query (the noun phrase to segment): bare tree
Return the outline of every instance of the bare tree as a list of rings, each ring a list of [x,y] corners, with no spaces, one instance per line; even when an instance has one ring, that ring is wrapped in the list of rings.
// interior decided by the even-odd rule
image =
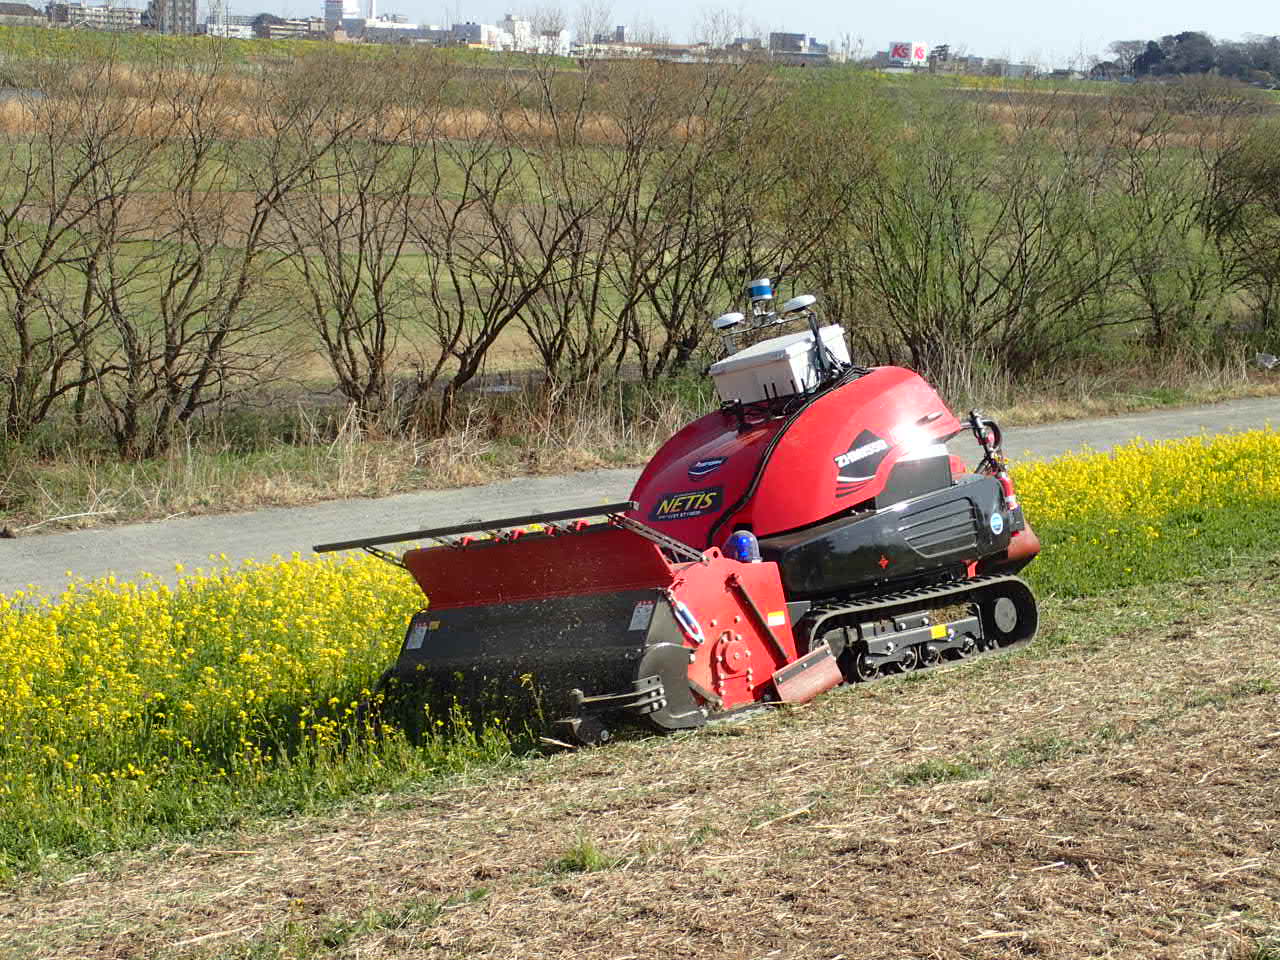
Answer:
[[[547,169],[551,189],[543,200],[559,204],[569,228],[559,259],[539,294],[529,300],[519,320],[550,378],[570,382],[586,380],[611,369],[616,374],[623,363],[627,340],[618,316],[624,308],[609,280],[608,251],[620,241],[628,178],[635,176],[634,167],[626,162],[628,152],[614,124],[618,118],[608,97],[612,66],[588,63],[573,79],[577,88],[558,95],[557,111],[575,133],[574,142],[559,142],[560,162]],[[555,78],[544,73],[543,89],[548,97],[555,97]],[[603,100],[599,113],[587,114],[590,104]],[[579,135],[589,121],[594,131],[592,138]]]
[[[752,64],[708,64],[696,69],[673,71],[660,64],[635,64],[631,80],[643,80],[628,89],[634,105],[625,115],[634,134],[644,134],[629,151],[641,175],[620,181],[627,192],[620,242],[610,252],[613,281],[630,307],[624,317],[628,337],[643,376],[650,378],[689,365],[707,338],[707,317],[740,283],[742,240],[753,229],[758,207],[767,201],[769,183],[752,181],[756,173],[772,169],[767,151],[756,151],[752,139],[771,122],[780,92],[769,84],[767,71]],[[752,157],[765,161],[744,172]]]
[[[1130,97],[1113,99],[1129,115],[1130,135],[1122,146],[1126,178],[1114,206],[1127,220],[1135,241],[1131,247],[1126,288],[1135,299],[1147,343],[1158,352],[1203,338],[1242,278],[1232,277],[1228,250],[1214,240],[1214,217],[1227,184],[1228,165],[1256,121],[1256,105],[1236,87],[1214,79],[1194,78],[1180,83],[1144,89]]]
[[[439,426],[450,422],[461,389],[477,376],[495,342],[564,272],[598,203],[594,198],[569,196],[567,168],[582,161],[582,142],[587,101],[582,94],[562,103],[557,96],[556,68],[544,63],[544,69],[476,80],[487,85],[489,104],[482,125],[466,139],[436,140],[429,160],[431,180],[443,186],[424,199],[413,233],[423,252],[426,264],[414,281],[422,303],[423,321],[439,351],[433,363],[420,368],[417,381],[420,410],[424,408],[435,384],[442,384],[435,420]]]
[[[1225,155],[1220,170],[1221,189],[1214,198],[1210,228],[1236,288],[1240,290],[1253,312],[1253,327],[1261,346],[1274,347],[1276,335],[1280,328],[1280,131],[1275,122],[1255,123],[1240,148]]]
[[[5,434],[21,439],[46,420],[64,397],[75,396],[77,410],[83,411],[84,392],[95,376],[86,356],[105,319],[92,302],[92,291],[76,277],[105,252],[94,229],[117,219],[145,161],[138,149],[138,131],[146,105],[130,101],[124,70],[108,59],[74,63],[46,61],[30,67],[30,91],[19,96],[19,128],[0,152],[0,301],[5,319],[0,331],[0,386],[3,390]]]
[[[121,348],[103,351],[95,378],[111,432],[124,456],[143,457],[158,453],[203,409],[260,380],[286,352],[274,337],[289,321],[288,305],[275,279],[288,249],[278,247],[276,224],[282,205],[360,121],[353,116],[331,123],[331,103],[341,64],[333,57],[261,68],[249,82],[231,78],[218,60],[159,71],[150,85],[162,99],[168,153],[154,174],[161,195],[172,199],[146,231],[133,230],[122,256],[103,260],[93,281]],[[255,104],[255,111],[247,121],[242,105]],[[229,129],[245,134],[240,140],[227,138]]]
[[[407,327],[415,321],[417,304],[409,277],[415,216],[424,198],[440,190],[443,168],[430,162],[434,138],[441,135],[442,93],[454,73],[437,56],[416,52],[397,58],[390,75],[363,74],[348,81],[341,101],[332,104],[320,123],[327,132],[341,127],[325,163],[310,166],[281,212],[290,243],[289,269],[296,277],[309,323],[319,338],[341,393],[363,414],[375,417],[386,413],[393,402],[394,362]],[[352,115],[360,118],[358,126],[348,127]]]
[[[725,7],[702,7],[694,33],[694,41],[706,44],[713,49],[723,49],[730,46],[738,38],[750,36],[748,22],[741,9],[735,10]]]
[[[943,381],[955,360],[984,349],[1011,370],[1054,362],[1070,345],[1106,326],[1127,321],[1110,296],[1123,273],[1132,241],[1121,222],[1098,216],[1092,204],[1114,162],[1106,152],[1075,148],[1068,138],[1065,151],[1054,139],[1059,124],[1072,122],[1064,113],[1035,102],[1014,114],[1014,127],[998,150],[987,133],[989,122],[983,108],[953,103],[923,107],[912,119],[920,137],[901,144],[879,170],[853,220],[857,228],[846,251],[852,282],[872,291],[889,332],[877,345],[890,356],[904,348],[909,363]]]
[[[1129,40],[1127,41],[1114,41],[1108,45],[1107,52],[1111,54],[1124,75],[1133,75],[1135,60],[1146,50],[1146,40]]]
[[[575,19],[574,30],[579,43],[588,44],[593,43],[598,35],[611,34],[614,25],[612,5],[605,0],[583,0],[578,9]]]

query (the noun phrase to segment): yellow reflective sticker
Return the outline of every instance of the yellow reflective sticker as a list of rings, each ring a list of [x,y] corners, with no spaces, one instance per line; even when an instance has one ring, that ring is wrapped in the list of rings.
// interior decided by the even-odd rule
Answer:
[[[786,621],[785,611],[772,611],[767,614],[767,622],[770,627],[785,625]]]
[[[947,636],[947,627],[944,625],[934,625],[931,629],[931,637],[935,639],[943,638]]]

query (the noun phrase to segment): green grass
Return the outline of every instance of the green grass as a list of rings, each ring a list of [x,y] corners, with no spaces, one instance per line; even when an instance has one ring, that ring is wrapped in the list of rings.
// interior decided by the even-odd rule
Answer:
[[[412,899],[400,903],[393,909],[371,908],[357,916],[329,919],[319,922],[288,921],[264,932],[245,944],[231,949],[197,954],[215,960],[305,960],[312,957],[331,956],[364,935],[431,926],[446,912],[481,903],[489,897],[489,888],[478,887],[444,900]]]
[[[622,862],[622,858],[607,854],[588,838],[579,838],[563,855],[548,865],[549,872],[562,874],[595,872],[613,869]]]
[[[1005,765],[1016,768],[1026,768],[1056,761],[1069,754],[1081,750],[1081,745],[1058,737],[1028,736],[1018,740],[1013,747],[1007,750],[1000,759]]]
[[[204,59],[215,53],[230,63],[241,64],[299,58],[314,52],[333,52],[354,62],[376,63],[404,55],[405,48],[389,44],[335,44],[326,40],[288,39],[269,40],[259,39],[247,40],[198,36],[166,36],[149,32],[118,32],[7,26],[0,26],[0,64],[34,58],[86,59],[112,57],[124,62],[145,63],[167,60]],[[529,65],[536,58],[527,54],[504,54],[466,48],[443,47],[436,51],[458,65],[467,66],[519,67]],[[577,70],[577,62],[569,57],[538,58],[562,70]]]
[[[91,797],[53,793],[6,799],[0,827],[0,883],[39,868],[50,868],[66,858],[146,846],[168,838],[213,830],[225,830],[266,817],[296,816],[326,811],[356,797],[426,788],[455,779],[462,772],[476,768],[492,769],[512,762],[530,747],[528,740],[512,739],[495,727],[481,730],[455,724],[437,735],[412,742],[394,733],[377,744],[368,743],[333,749],[284,751],[255,770],[234,766],[224,778],[210,777],[208,765],[194,758],[171,763],[162,782],[145,786],[143,780],[120,780]]]
[[[986,773],[983,769],[967,761],[951,761],[936,759],[930,759],[901,769],[892,774],[890,778],[894,783],[908,786],[983,779]]]

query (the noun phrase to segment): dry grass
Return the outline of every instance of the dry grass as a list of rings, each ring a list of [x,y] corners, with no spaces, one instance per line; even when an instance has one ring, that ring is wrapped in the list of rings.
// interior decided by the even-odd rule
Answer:
[[[522,144],[554,143],[566,135],[554,120],[533,110],[510,110],[499,113],[473,108],[442,108],[426,116],[392,109],[361,124],[358,133],[363,136],[406,143],[448,138],[468,140],[494,136],[499,131]],[[45,131],[52,123],[57,129],[84,130],[92,121],[82,104],[48,100],[29,102],[13,99],[0,103],[0,133],[15,135]],[[208,125],[220,138],[233,140],[270,136],[285,125],[285,117],[268,114],[255,99],[261,94],[240,84],[240,92],[219,98],[221,108]],[[144,92],[129,97],[122,89],[114,107],[122,114],[133,118],[129,128],[136,136],[163,139],[186,114],[171,102],[157,102]],[[574,129],[575,139],[582,144],[618,146],[626,141],[627,133],[612,114],[588,112]],[[688,115],[671,124],[670,138],[674,141],[690,140],[705,132],[701,119]],[[334,125],[353,118],[335,116]],[[121,80],[113,77],[113,87],[121,89]]]
[[[1249,397],[1280,396],[1280,377],[1268,372],[1254,369],[1241,362],[1233,368],[1213,368],[1192,361],[1167,363],[1158,369],[1121,365],[1112,370],[1088,371],[1072,370],[1057,378],[1025,382],[977,377],[957,384],[944,394],[957,410],[976,405],[1008,426],[1028,426],[1062,421],[1118,415],[1165,408],[1211,404]]]
[[[365,425],[350,410],[334,427],[326,421],[333,413],[297,405],[290,440],[228,438],[220,428],[208,436],[177,443],[157,459],[125,463],[110,454],[70,444],[41,459],[19,456],[0,464],[0,522],[20,534],[86,528],[103,524],[306,504],[325,500],[383,496],[425,489],[447,489],[489,483],[515,475],[561,474],[578,470],[640,465],[695,413],[680,403],[666,402],[662,391],[632,391],[640,397],[629,401],[641,411],[624,412],[617,385],[602,392],[560,391],[512,394],[470,407],[444,437],[427,437],[413,431],[388,433]]]
[[[844,690],[812,706],[679,739],[626,741],[603,750],[531,760],[519,770],[415,798],[386,798],[326,819],[275,824],[110,863],[12,891],[0,899],[0,952],[13,957],[618,957],[1245,958],[1280,934],[1280,627],[1280,559],[1244,577],[1051,606],[1049,636],[1025,652],[925,678]]]
[[[625,410],[616,385],[599,390],[553,391],[553,396],[517,393],[481,403],[447,436],[390,435],[362,427],[352,414],[341,419],[336,430],[320,422],[328,415],[303,402],[296,403],[290,442],[263,438],[246,454],[243,439],[229,440],[221,431],[174,446],[162,457],[140,463],[125,463],[70,443],[40,459],[22,457],[0,467],[0,522],[24,534],[185,515],[218,513],[484,484],[512,476],[643,465],[667,437],[705,410],[655,389],[647,399],[628,401],[644,411]],[[1072,374],[1061,381],[1020,384],[971,379],[943,391],[956,411],[978,406],[1007,426],[1028,425],[1257,396],[1280,396],[1280,378],[1260,372],[1239,375],[1167,371],[1159,377],[1135,370],[1095,374]]]

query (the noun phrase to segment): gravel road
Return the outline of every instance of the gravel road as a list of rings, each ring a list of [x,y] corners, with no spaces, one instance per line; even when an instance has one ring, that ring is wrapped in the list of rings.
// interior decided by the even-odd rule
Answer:
[[[314,544],[493,517],[511,516],[625,499],[639,473],[638,469],[614,469],[547,477],[519,477],[480,487],[403,494],[380,499],[334,501],[302,507],[265,509],[248,513],[201,516],[0,540],[0,594],[34,585],[50,592],[64,587],[68,573],[91,579],[111,573],[129,579],[144,571],[171,577],[179,562],[189,569],[211,565],[210,557],[225,554],[232,562],[310,551]],[[1048,458],[1085,447],[1102,452],[1137,437],[1156,440],[1250,429],[1268,423],[1280,424],[1280,398],[1254,398],[1211,406],[1008,429],[1004,446],[1014,461]]]

